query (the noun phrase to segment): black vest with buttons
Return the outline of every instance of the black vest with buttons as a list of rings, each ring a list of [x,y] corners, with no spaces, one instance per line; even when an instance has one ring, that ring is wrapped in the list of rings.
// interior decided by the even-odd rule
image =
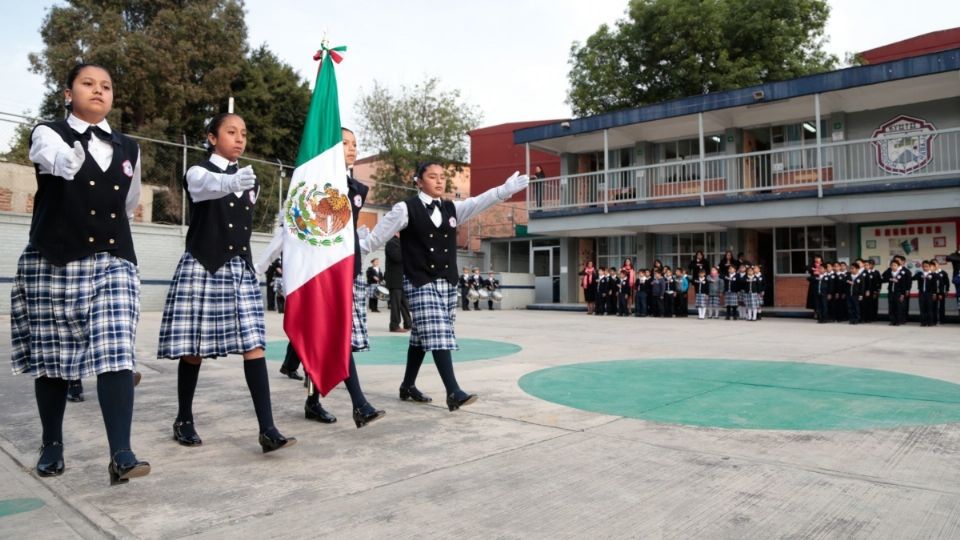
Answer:
[[[404,274],[415,286],[419,287],[440,278],[445,279],[453,286],[458,280],[455,220],[456,216],[456,209],[452,201],[442,201],[440,205],[441,221],[439,228],[432,222],[425,206],[419,197],[414,197],[405,201],[408,213],[408,226],[400,232],[402,260]]]
[[[136,142],[114,130],[109,141],[113,147],[113,158],[107,170],[103,171],[89,153],[72,181],[50,174],[40,174],[39,166],[35,166],[38,190],[35,195],[29,242],[40,254],[54,265],[59,266],[105,251],[136,264],[136,260],[130,227],[126,211],[126,200],[139,154],[139,148]],[[38,124],[54,130],[70,148],[78,139],[86,150],[88,142],[63,121]]]
[[[212,275],[234,256],[240,256],[252,270],[253,266],[250,244],[254,209],[260,186],[258,180],[252,189],[243,192],[239,198],[233,193],[229,193],[217,199],[196,202],[191,199],[190,208],[190,222],[186,240],[186,250]],[[196,164],[214,173],[236,173],[236,166],[230,166],[225,172],[208,160]],[[186,177],[182,187],[187,190]]]
[[[356,229],[361,208],[362,208],[368,193],[369,187],[353,178],[348,176],[347,180],[348,184],[348,194],[351,204],[353,218],[355,251],[354,258],[354,277],[362,272],[362,257],[360,247],[359,238]]]

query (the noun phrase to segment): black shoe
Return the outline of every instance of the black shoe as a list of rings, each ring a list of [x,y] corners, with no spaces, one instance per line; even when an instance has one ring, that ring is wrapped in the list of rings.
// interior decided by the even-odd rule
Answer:
[[[37,474],[42,477],[57,476],[64,472],[65,466],[63,456],[63,446],[61,442],[57,441],[40,446],[40,455],[36,467]]]
[[[322,423],[331,424],[336,422],[337,418],[324,409],[319,402],[311,404],[312,403],[306,402],[304,409],[304,417],[309,420],[314,420]]]
[[[353,410],[353,419],[358,429],[380,418],[386,414],[385,411],[376,409],[368,403],[359,408]]]
[[[115,453],[108,467],[108,471],[111,485],[127,483],[129,479],[145,476],[149,474],[151,470],[149,462],[138,460],[131,450],[125,449]],[[118,457],[122,458],[118,462]]]
[[[447,396],[447,401],[448,409],[452,412],[464,406],[474,403],[479,397],[475,394],[468,394],[462,391],[459,391],[455,393]]]
[[[196,432],[193,421],[176,421],[173,425],[173,439],[177,441],[180,445],[187,446],[197,446],[202,445],[202,441]]]
[[[82,382],[78,380],[75,381],[70,381],[68,385],[67,394],[67,400],[73,402],[84,402]]]
[[[269,429],[259,435],[259,443],[261,446],[264,453],[272,452],[285,447],[293,446],[297,442],[297,438],[285,438],[275,427]]]
[[[133,375],[134,385],[135,387],[139,385],[140,381],[141,383],[142,376],[140,372],[134,371]]]
[[[403,401],[411,400],[415,402],[426,403],[432,402],[432,398],[422,393],[414,386],[407,387],[401,386],[399,389],[399,399]]]
[[[279,370],[281,374],[285,375],[289,378],[297,380],[304,380],[304,377],[299,374],[297,370],[290,370],[285,366],[281,366]]]

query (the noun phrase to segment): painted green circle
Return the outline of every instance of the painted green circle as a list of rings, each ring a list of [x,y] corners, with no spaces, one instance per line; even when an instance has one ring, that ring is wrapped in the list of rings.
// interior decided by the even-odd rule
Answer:
[[[527,393],[548,401],[588,411],[668,423],[727,428],[793,430],[852,430],[960,422],[960,385],[941,380],[888,371],[806,363],[701,359],[658,359],[654,360],[627,360],[566,365],[536,371],[522,377],[518,384]]]
[[[370,337],[370,350],[353,354],[357,364],[375,365],[405,365],[410,338],[406,335],[399,336],[380,336]],[[460,348],[452,354],[455,362],[471,361],[492,359],[517,353],[521,350],[520,346],[506,342],[478,339],[458,338],[457,342]],[[286,351],[288,340],[280,340],[267,342],[266,355],[267,360],[283,361]]]
[[[36,498],[16,498],[0,500],[0,518],[20,513],[29,512],[41,508],[46,505],[43,500]]]

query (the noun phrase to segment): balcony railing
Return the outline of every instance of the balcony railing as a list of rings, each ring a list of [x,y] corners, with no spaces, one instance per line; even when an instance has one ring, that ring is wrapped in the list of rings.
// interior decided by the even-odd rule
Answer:
[[[719,198],[813,190],[821,196],[837,187],[858,184],[908,182],[960,175],[960,128],[942,130],[914,130],[868,139],[824,143],[819,146],[811,145],[732,155],[715,155],[657,164],[531,180],[527,195],[528,207],[531,212],[578,208],[697,199],[704,206]]]

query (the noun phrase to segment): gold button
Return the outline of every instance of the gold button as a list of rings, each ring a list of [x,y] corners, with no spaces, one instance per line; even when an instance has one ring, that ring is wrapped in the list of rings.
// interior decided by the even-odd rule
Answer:
[[[228,226],[229,228],[233,228],[233,224],[232,223],[228,223]]]
[[[90,210],[90,214],[91,216],[95,216],[96,215],[96,211],[94,210]]]
[[[89,236],[88,241],[91,243],[95,242],[95,238],[94,237],[90,237]]]
[[[112,238],[108,240],[109,244],[115,244],[115,239]]]
[[[448,234],[444,234],[444,238],[448,238]]]
[[[444,253],[447,253],[448,251],[448,249],[444,249]]]
[[[114,189],[115,191],[119,191],[120,190],[120,186],[118,185],[114,185]]]
[[[234,203],[232,202],[230,202],[229,205],[229,207],[234,207]]]
[[[91,186],[95,186],[95,181],[91,181],[93,180],[89,181],[89,185]]]
[[[247,251],[247,249],[244,245],[244,247],[242,247],[242,251]]]
[[[116,213],[111,213],[110,216],[112,219],[116,219],[117,215]]]
[[[448,265],[444,265],[445,270],[447,267],[448,269]]]
[[[435,268],[435,265],[433,264],[430,265],[431,268]],[[92,242],[92,239],[91,240]]]
[[[232,251],[234,248],[234,246],[230,245],[229,244],[228,249]]]
[[[249,206],[245,206],[245,210],[248,210],[249,212],[250,208]]]
[[[431,247],[430,250],[432,252],[436,251],[435,250],[435,249]]]

